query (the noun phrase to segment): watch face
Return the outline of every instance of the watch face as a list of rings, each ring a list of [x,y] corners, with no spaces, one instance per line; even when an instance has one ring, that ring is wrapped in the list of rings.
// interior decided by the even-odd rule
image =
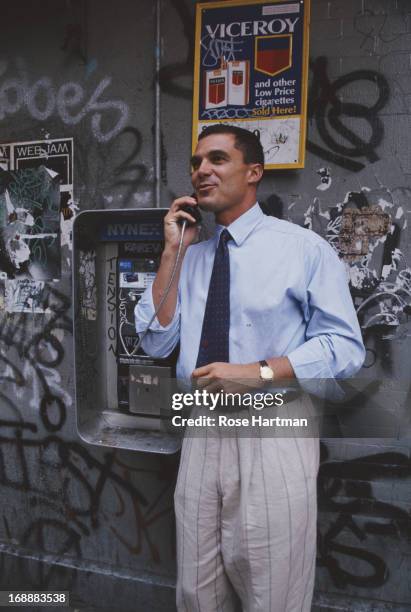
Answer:
[[[274,372],[273,371],[270,367],[266,366],[262,366],[260,370],[260,375],[263,380],[272,380],[274,376]]]

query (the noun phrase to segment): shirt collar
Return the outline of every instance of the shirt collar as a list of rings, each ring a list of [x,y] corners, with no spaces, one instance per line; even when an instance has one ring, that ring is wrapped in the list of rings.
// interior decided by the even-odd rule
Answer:
[[[264,215],[257,201],[253,206],[244,213],[226,228],[229,232],[237,246],[241,246],[248,236],[254,229],[264,216]],[[217,245],[219,240],[221,233],[225,228],[225,226],[217,224],[215,236]]]

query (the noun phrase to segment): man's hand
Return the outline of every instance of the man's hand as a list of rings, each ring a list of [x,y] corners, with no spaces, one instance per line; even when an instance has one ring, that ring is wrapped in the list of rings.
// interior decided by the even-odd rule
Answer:
[[[214,362],[193,370],[192,379],[197,382],[198,386],[212,392],[223,390],[224,392],[237,393],[245,392],[249,388],[257,388],[266,384],[260,378],[260,366],[259,362],[247,364],[234,364],[222,362]],[[277,357],[267,360],[274,373],[274,380],[282,380],[295,378],[295,374],[287,357]]]
[[[235,393],[246,392],[248,382],[251,386],[255,386],[255,382],[259,380],[259,363],[249,364],[234,364],[222,362],[215,362],[201,367],[194,370],[191,377],[196,381],[199,387],[211,392],[222,390],[227,393]]]
[[[179,244],[181,233],[181,227],[180,222],[185,218],[190,224],[195,223],[195,219],[188,213],[180,209],[182,205],[198,206],[197,201],[194,197],[188,196],[183,196],[173,201],[167,214],[164,219],[165,249],[176,250]],[[199,230],[199,226],[191,225],[187,225],[184,234],[183,245],[186,249],[198,236]]]
[[[159,268],[152,286],[152,292],[153,302],[156,309],[162,301],[176,263],[176,258],[182,230],[179,220],[186,219],[191,223],[196,221],[191,215],[179,209],[184,205],[197,206],[197,201],[192,196],[184,196],[175,200],[172,204],[169,211],[164,219],[164,226],[165,246],[162,254]],[[187,225],[183,238],[183,247],[182,251],[175,274],[173,283],[169,290],[168,295],[157,315],[159,323],[163,326],[168,325],[172,320],[175,312],[177,301],[177,291],[183,258],[186,249],[198,236],[199,230],[199,226]]]

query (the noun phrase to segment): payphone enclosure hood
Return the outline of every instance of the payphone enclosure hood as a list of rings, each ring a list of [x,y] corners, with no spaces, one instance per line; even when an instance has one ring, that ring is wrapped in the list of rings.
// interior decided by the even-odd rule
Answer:
[[[165,412],[168,408],[173,381],[176,353],[166,359],[153,359],[140,350],[133,352],[138,340],[134,325],[134,309],[143,292],[155,276],[163,246],[163,220],[169,209],[142,208],[134,210],[99,210],[83,211],[75,217],[73,225],[73,327],[76,421],[78,434],[85,442],[96,445],[146,452],[168,454],[176,453],[181,448],[181,437],[165,426]]]

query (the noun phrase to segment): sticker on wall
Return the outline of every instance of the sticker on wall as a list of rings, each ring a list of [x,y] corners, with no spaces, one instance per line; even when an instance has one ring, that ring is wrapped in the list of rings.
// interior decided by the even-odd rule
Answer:
[[[4,292],[4,302],[6,310],[10,312],[45,312],[41,305],[45,291],[44,281],[60,280],[62,253],[67,255],[63,258],[66,268],[70,266],[71,235],[74,216],[78,209],[73,200],[73,138],[0,144],[0,279],[8,279]]]
[[[71,251],[71,231],[66,222],[73,219],[78,207],[74,205],[73,196],[73,137],[64,139],[56,139],[0,144],[0,168],[4,170],[19,170],[44,166],[48,168],[50,172],[58,175],[59,186],[61,197],[60,209],[61,217],[62,246],[67,246]]]
[[[62,189],[66,190],[72,187],[73,163],[73,138],[61,139],[23,142],[11,144],[11,161],[12,165],[11,169],[16,170],[46,166],[59,175]]]
[[[22,312],[34,314],[45,312],[45,307],[47,290],[46,283],[39,281],[33,281],[29,279],[24,279],[20,280],[5,280],[5,310],[10,313],[17,312]]]
[[[7,170],[10,168],[10,145],[1,145],[0,143],[0,169]]]
[[[72,234],[74,218],[79,209],[79,207],[75,204],[72,190],[67,191],[61,191],[60,212],[61,246],[63,253],[65,252],[65,260],[69,269],[71,265],[72,237]]]
[[[266,3],[260,0],[230,0],[222,2],[197,3],[196,12],[195,58],[192,147],[194,151],[199,133],[208,126],[215,123],[233,124],[258,134],[264,149],[267,168],[304,168],[307,96],[309,0],[289,1],[272,0]]]
[[[27,168],[15,171],[0,170],[0,270],[6,274],[8,279],[52,280],[60,278],[60,195],[58,175],[41,165],[37,168]]]
[[[89,251],[79,251],[79,258],[80,263],[79,268],[79,291],[81,312],[83,317],[90,321],[95,321],[97,318],[97,296],[96,273],[96,252],[93,250]]]

